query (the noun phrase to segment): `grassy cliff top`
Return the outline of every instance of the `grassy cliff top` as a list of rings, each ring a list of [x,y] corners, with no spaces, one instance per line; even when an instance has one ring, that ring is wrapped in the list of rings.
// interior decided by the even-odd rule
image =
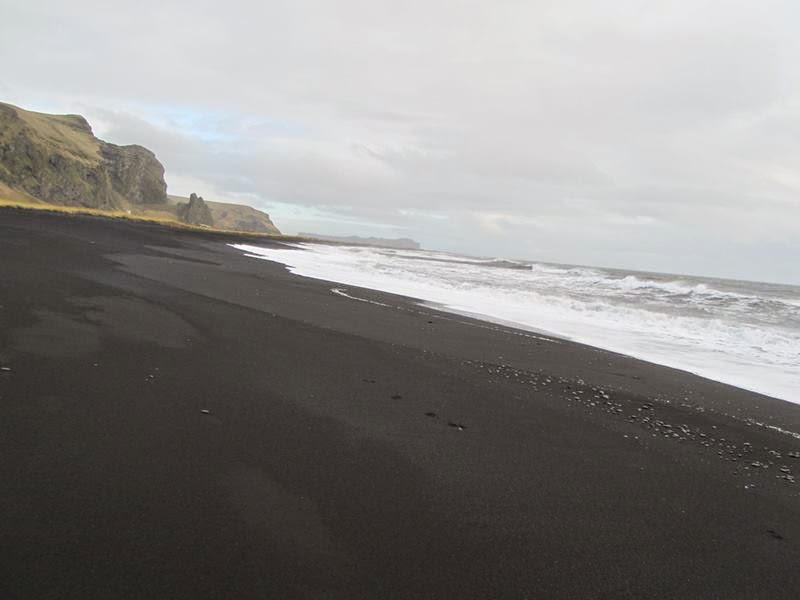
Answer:
[[[0,103],[0,141],[11,141],[19,134],[23,132],[27,135],[71,158],[89,164],[96,164],[100,162],[100,141],[94,137],[91,127],[84,117],[77,115],[54,115],[30,111],[5,103]]]

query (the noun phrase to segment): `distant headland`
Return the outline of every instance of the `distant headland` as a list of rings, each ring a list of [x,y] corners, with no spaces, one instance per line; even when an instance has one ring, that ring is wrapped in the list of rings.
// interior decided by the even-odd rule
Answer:
[[[348,236],[339,236],[325,235],[313,233],[297,233],[300,238],[312,238],[317,240],[341,243],[353,245],[358,245],[382,247],[401,249],[417,250],[421,248],[420,243],[408,238],[397,238],[393,239],[374,237]]]

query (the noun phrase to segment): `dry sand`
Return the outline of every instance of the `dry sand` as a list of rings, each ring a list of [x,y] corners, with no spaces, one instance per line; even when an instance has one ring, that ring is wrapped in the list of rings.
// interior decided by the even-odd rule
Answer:
[[[800,407],[619,355],[437,312],[395,296],[349,287],[348,294],[378,303],[359,302],[331,292],[333,285],[289,275],[280,265],[247,258],[212,236],[102,219],[0,211],[0,574],[1,598],[665,598],[797,598],[800,580],[800,485],[789,481],[800,468],[800,440],[752,422],[800,432]]]

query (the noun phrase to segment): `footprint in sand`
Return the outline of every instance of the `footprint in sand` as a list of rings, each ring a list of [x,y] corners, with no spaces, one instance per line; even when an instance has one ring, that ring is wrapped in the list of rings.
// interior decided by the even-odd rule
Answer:
[[[772,529],[768,529],[767,532],[772,538],[777,540],[780,541],[785,541],[785,537],[776,531]]]

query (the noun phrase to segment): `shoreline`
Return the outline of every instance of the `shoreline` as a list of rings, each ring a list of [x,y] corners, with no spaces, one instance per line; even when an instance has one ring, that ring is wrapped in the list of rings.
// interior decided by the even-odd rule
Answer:
[[[726,375],[714,377],[710,374],[694,370],[695,367],[656,361],[647,356],[590,343],[560,335],[555,332],[526,326],[521,323],[493,318],[491,315],[451,309],[443,305],[417,298],[418,302],[435,310],[478,320],[488,324],[496,325],[510,329],[571,343],[641,361],[657,367],[667,368],[704,379],[710,382],[722,384],[746,392],[769,398],[776,401],[785,402],[795,405],[800,405],[800,397],[795,401],[780,396],[725,380]],[[799,432],[785,432],[794,437],[800,436]]]
[[[435,303],[428,303],[421,299],[417,299],[421,304],[429,306],[433,309],[475,319],[485,323],[505,327],[509,329],[527,333],[540,337],[549,338],[579,345],[643,362],[658,367],[666,368],[677,371],[709,381],[731,387],[744,392],[795,405],[800,405],[800,400],[794,401],[727,381],[722,377],[714,377],[692,369],[694,367],[658,362],[645,356],[614,349],[577,340],[549,331],[526,326],[522,324],[500,319],[494,319],[489,315],[464,311],[452,310]],[[795,437],[800,437],[800,433],[791,431],[785,431],[786,434]]]
[[[672,344],[673,340],[666,337],[669,350],[646,348],[647,337],[640,332],[628,337],[621,343],[608,337],[614,333],[606,326],[592,329],[588,324],[583,332],[560,332],[558,326],[570,321],[550,321],[555,327],[548,329],[526,319],[526,315],[515,315],[520,319],[506,318],[482,311],[468,295],[457,300],[443,300],[443,288],[436,283],[430,288],[423,283],[421,288],[403,283],[391,274],[372,279],[344,269],[344,274],[337,273],[338,262],[324,268],[300,259],[294,263],[291,256],[271,255],[269,244],[256,252],[258,245],[229,244],[234,249],[253,259],[266,260],[279,264],[292,274],[341,286],[350,286],[413,299],[416,303],[441,311],[521,331],[525,331],[598,349],[684,372],[746,391],[800,405],[793,379],[786,371],[787,367],[767,362],[759,362],[731,354],[715,361],[708,359],[720,350],[716,347],[697,351],[689,345]],[[288,241],[285,248],[314,254],[316,243],[312,241],[309,248]],[[779,382],[768,383],[773,376],[779,378]],[[535,305],[528,310],[534,311],[539,307]],[[332,275],[337,279],[326,279]]]
[[[789,480],[800,468],[800,441],[767,427],[800,431],[800,406],[571,341],[553,339],[432,309],[408,298],[347,285],[360,302],[330,291],[343,285],[289,275],[282,265],[245,257],[225,243],[246,239],[89,218],[0,211],[0,428],[4,556],[0,591],[4,597],[114,598],[322,597],[793,598],[800,581],[800,485]]]

